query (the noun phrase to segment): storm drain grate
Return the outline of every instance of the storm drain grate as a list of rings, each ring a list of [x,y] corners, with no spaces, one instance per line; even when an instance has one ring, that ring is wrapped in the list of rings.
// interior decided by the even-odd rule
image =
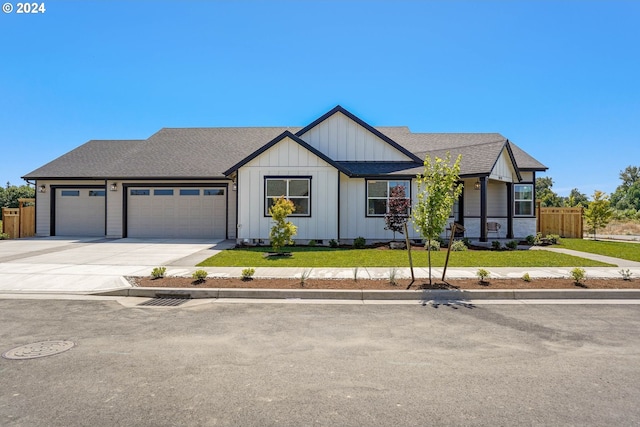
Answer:
[[[137,304],[137,306],[145,306],[150,307],[148,306],[161,307],[169,307],[178,306],[185,303],[190,300],[190,296],[183,296],[185,297],[177,296],[168,297],[164,296],[160,296],[148,300],[141,303]]]
[[[2,357],[6,359],[18,360],[25,359],[32,359],[54,355],[68,350],[74,347],[75,343],[71,341],[59,340],[54,340],[50,341],[45,341],[24,345],[10,350],[2,354]]]

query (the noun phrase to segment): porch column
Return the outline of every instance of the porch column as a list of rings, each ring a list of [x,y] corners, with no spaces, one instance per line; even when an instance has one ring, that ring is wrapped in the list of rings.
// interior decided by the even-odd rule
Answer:
[[[487,242],[487,231],[486,227],[487,219],[487,189],[488,183],[487,177],[479,177],[480,183],[480,242]]]
[[[513,216],[514,206],[513,199],[513,185],[510,181],[506,183],[507,189],[507,232],[506,237],[509,239],[513,239],[514,235],[513,234]]]

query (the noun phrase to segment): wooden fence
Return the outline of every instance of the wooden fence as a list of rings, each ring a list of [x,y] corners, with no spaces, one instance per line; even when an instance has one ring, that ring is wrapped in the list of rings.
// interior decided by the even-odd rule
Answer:
[[[572,238],[583,238],[583,207],[566,208],[542,207],[537,203],[537,231],[541,233],[544,237],[549,234],[555,234],[561,237]]]
[[[35,204],[34,206],[35,199],[19,199],[19,208],[2,208],[2,232],[8,234],[10,238],[30,237],[35,235]],[[25,206],[26,203],[30,203],[30,205]]]

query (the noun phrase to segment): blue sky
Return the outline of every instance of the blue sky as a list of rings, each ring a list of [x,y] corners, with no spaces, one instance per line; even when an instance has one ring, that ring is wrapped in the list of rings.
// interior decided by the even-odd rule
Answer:
[[[21,176],[91,139],[144,139],[163,127],[256,126],[304,126],[339,103],[373,126],[405,125],[415,132],[500,132],[549,167],[555,191],[564,196],[574,187],[589,195],[597,189],[610,193],[620,184],[619,171],[630,165],[640,166],[640,2],[632,1],[353,1],[246,2],[242,1],[45,1],[45,14],[17,15],[15,0],[13,13],[0,13],[0,108],[0,183],[24,184]]]

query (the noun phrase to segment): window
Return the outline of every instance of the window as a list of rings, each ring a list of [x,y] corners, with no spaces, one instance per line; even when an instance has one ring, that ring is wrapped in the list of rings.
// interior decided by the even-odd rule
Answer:
[[[150,195],[150,190],[148,189],[131,189],[130,191],[130,195],[133,196],[146,196]]]
[[[367,216],[383,216],[388,212],[389,200],[393,188],[397,186],[404,187],[406,199],[410,199],[410,181],[403,180],[401,181],[371,180],[367,182]]]
[[[273,199],[283,196],[294,203],[295,210],[290,216],[310,216],[310,182],[311,178],[303,178],[293,177],[291,178],[265,178],[265,215],[268,215],[268,210],[273,204]]]
[[[533,184],[514,184],[514,212],[515,216],[533,216]]]
[[[224,195],[224,189],[204,189],[203,192],[204,192],[204,196],[219,196]]]
[[[154,189],[154,196],[173,196],[174,192],[174,190],[172,189]]]
[[[62,190],[61,192],[61,196],[66,197],[75,197],[79,196],[79,190]]]
[[[89,196],[92,197],[104,197],[105,195],[105,190],[89,190]]]
[[[180,196],[199,196],[200,194],[200,190],[198,189],[180,189]]]

